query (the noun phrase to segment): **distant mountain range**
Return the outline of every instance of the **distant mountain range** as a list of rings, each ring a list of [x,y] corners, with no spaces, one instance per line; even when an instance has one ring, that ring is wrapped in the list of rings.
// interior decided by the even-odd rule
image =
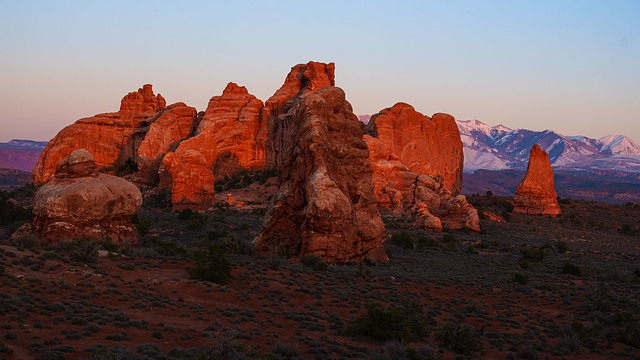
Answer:
[[[530,149],[535,143],[548,153],[553,169],[615,175],[619,177],[640,178],[640,146],[624,135],[613,135],[595,139],[582,136],[566,136],[550,130],[536,131],[521,129],[514,130],[502,125],[492,127],[477,120],[457,121],[464,147],[464,168],[468,173],[478,169],[498,170],[511,169],[526,169]]]
[[[17,169],[29,172],[33,169],[39,158],[41,153],[47,145],[48,141],[43,141],[21,140],[15,139],[5,143],[0,143],[0,168]]]

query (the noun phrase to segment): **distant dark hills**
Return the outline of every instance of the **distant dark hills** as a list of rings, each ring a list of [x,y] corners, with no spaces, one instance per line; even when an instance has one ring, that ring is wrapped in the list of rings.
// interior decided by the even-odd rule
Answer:
[[[0,168],[15,169],[31,172],[38,160],[41,153],[49,142],[45,141],[19,140],[15,139],[5,143],[0,143]]]

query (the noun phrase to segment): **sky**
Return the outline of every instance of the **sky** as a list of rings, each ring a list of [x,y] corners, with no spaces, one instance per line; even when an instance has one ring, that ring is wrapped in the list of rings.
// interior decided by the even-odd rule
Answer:
[[[81,118],[119,110],[121,97],[149,82],[170,104],[181,101],[203,112],[211,96],[220,95],[228,82],[238,83],[265,102],[281,85],[293,65],[310,61],[335,62],[336,86],[343,88],[357,115],[373,114],[398,102],[407,102],[427,116],[442,111],[462,120],[477,119],[488,124],[535,130],[550,129],[566,135],[582,135],[594,138],[621,133],[640,143],[640,0],[440,1],[304,1],[131,1],[70,1],[0,0],[0,143],[15,139],[50,140],[63,128]]]

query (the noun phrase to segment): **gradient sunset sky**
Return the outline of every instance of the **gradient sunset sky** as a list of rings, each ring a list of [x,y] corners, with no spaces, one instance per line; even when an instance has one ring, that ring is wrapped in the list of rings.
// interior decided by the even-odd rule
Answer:
[[[336,85],[344,89],[356,114],[373,114],[402,100],[426,115],[444,111],[461,120],[477,119],[488,124],[536,130],[551,129],[566,135],[583,135],[595,138],[621,133],[640,143],[640,0],[586,1],[244,1],[29,1],[0,0],[0,141],[19,139],[48,140],[64,127],[83,117],[119,110],[120,98],[148,82],[171,103],[182,101],[203,111],[211,97],[220,94],[229,81],[237,82],[264,102],[281,86],[292,65],[309,61],[336,62]]]

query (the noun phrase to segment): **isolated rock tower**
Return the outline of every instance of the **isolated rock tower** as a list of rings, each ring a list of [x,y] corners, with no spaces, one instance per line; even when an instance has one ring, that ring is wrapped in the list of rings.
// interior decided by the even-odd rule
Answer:
[[[543,215],[555,217],[561,213],[560,207],[557,201],[557,196],[554,185],[553,172],[548,154],[536,144],[531,148],[526,176],[522,182],[518,185],[513,201],[514,211],[516,213],[536,215]]]

